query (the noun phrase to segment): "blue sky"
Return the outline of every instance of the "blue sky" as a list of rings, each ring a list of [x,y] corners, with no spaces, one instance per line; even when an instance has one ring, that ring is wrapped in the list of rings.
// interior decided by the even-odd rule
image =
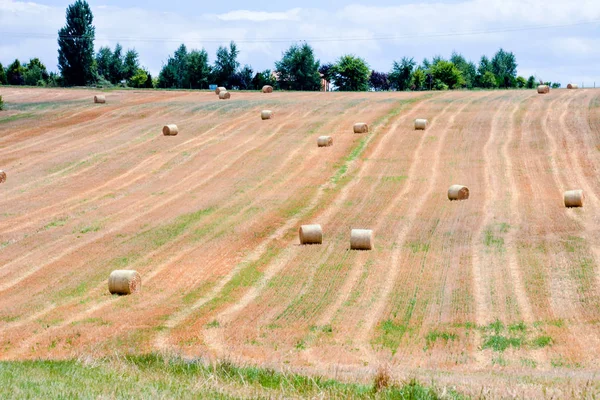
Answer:
[[[482,54],[492,55],[500,47],[515,53],[519,64],[519,74],[564,83],[571,82],[600,85],[600,22],[580,24],[580,22],[600,21],[600,0],[565,1],[561,0],[473,0],[433,1],[411,0],[398,1],[384,0],[327,1],[307,0],[301,2],[285,1],[245,1],[235,0],[215,2],[147,0],[133,1],[102,0],[89,2],[95,15],[96,35],[95,48],[105,45],[113,47],[118,40],[125,48],[137,48],[142,64],[156,75],[169,55],[183,42],[190,48],[206,48],[212,62],[217,46],[233,39],[239,42],[240,62],[251,64],[256,71],[270,68],[292,41],[305,39],[314,47],[318,58],[323,62],[332,62],[343,54],[350,53],[366,58],[372,69],[389,72],[392,62],[406,56],[419,61],[437,54],[448,58],[454,49],[473,61],[478,61]],[[0,0],[0,62],[6,65],[16,58],[24,60],[37,56],[52,70],[56,70],[57,49],[56,33],[64,23],[65,10],[70,1],[48,0],[27,1]],[[530,30],[512,30],[525,27],[538,27]],[[489,32],[484,34],[470,34],[474,32]]]

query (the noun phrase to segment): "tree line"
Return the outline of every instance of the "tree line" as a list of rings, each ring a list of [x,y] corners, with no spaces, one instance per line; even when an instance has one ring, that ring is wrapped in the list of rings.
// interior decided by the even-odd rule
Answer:
[[[66,9],[66,25],[58,31],[58,66],[60,73],[48,72],[45,65],[36,57],[23,64],[17,59],[6,68],[0,64],[0,84],[43,86],[121,85],[136,88],[160,88],[207,89],[210,84],[243,90],[255,90],[269,84],[277,89],[309,91],[321,89],[322,79],[330,82],[337,91],[382,91],[393,90],[400,91],[443,90],[456,89],[535,88],[540,82],[533,76],[527,78],[517,75],[517,60],[513,53],[500,49],[490,58],[482,56],[476,64],[455,51],[448,60],[439,56],[424,60],[419,64],[412,58],[405,57],[398,61],[394,61],[389,72],[373,71],[364,59],[350,54],[343,55],[333,63],[322,63],[315,58],[314,49],[307,43],[293,43],[275,63],[274,70],[254,71],[250,65],[241,66],[238,60],[239,50],[235,42],[217,49],[215,61],[211,66],[206,49],[190,49],[182,44],[168,58],[157,77],[153,78],[148,70],[140,65],[138,52],[134,49],[124,50],[118,42],[113,51],[108,47],[101,47],[94,53],[95,30],[92,12],[86,0],[77,0]],[[561,87],[558,83],[544,82],[554,87]]]

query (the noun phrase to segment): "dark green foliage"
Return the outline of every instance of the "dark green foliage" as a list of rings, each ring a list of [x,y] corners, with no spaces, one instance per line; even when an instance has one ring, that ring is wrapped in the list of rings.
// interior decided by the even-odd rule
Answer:
[[[457,68],[461,73],[464,79],[465,83],[465,87],[470,89],[474,87],[476,82],[477,71],[476,67],[474,63],[470,61],[467,62],[465,58],[459,53],[453,52],[451,56],[450,60]]]
[[[189,83],[192,89],[203,89],[208,88],[211,71],[208,61],[208,54],[203,48],[201,51],[193,50],[188,54],[187,71]]]
[[[11,85],[24,85],[24,78],[23,76],[25,72],[25,69],[17,58],[13,63],[8,66],[6,73],[7,79],[7,83]]]
[[[154,86],[154,82],[151,74],[148,71],[147,75],[147,79],[144,85],[145,88],[153,88]]]
[[[1,94],[0,96],[0,110],[1,112],[4,108],[4,104]]]
[[[45,86],[48,80],[49,76],[45,65],[37,58],[33,58],[24,66],[25,68],[23,75],[24,84],[31,86]]]
[[[391,86],[389,80],[388,74],[379,72],[373,70],[370,75],[369,82],[370,87],[376,91],[385,91],[389,90]]]
[[[276,71],[279,75],[279,84],[283,89],[292,90],[320,90],[320,85],[319,60],[315,60],[312,47],[305,43],[301,45],[297,44],[291,45],[289,49],[284,52],[281,60],[275,63]]]
[[[486,71],[482,77],[480,79],[480,86],[484,88],[490,89],[498,87],[498,83],[495,75],[490,71]]]
[[[202,89],[207,88],[211,77],[211,70],[208,61],[208,54],[204,49],[200,50],[193,50],[189,52],[184,44],[181,44],[172,57],[170,56],[166,64],[161,70],[158,80],[158,87],[165,88],[181,88]]]
[[[4,68],[2,64],[0,62],[0,85],[5,85],[8,83],[7,80],[6,73]]]
[[[216,58],[213,69],[213,73],[214,81],[220,86],[229,87],[232,79],[239,67],[239,63],[237,59],[239,51],[235,42],[231,41],[229,47],[229,51],[226,47],[220,46],[219,47],[216,54]]]
[[[507,52],[502,49],[500,49],[494,56],[491,61],[491,65],[492,71],[497,78],[499,87],[504,88],[516,87],[517,65],[515,55],[511,52]]]
[[[536,87],[536,80],[534,76],[530,76],[527,81],[527,85],[526,86],[528,89],[532,89]]]
[[[121,44],[117,43],[113,52],[112,55],[109,66],[109,75],[107,78],[114,84],[118,84],[123,78],[123,56],[122,52],[123,50]]]
[[[527,81],[524,77],[520,76],[519,75],[516,79],[516,87],[519,88],[525,88],[527,85]]]
[[[369,78],[370,70],[368,65],[362,58],[351,55],[344,55],[337,61],[332,70],[333,82],[340,91],[367,91],[369,88]]]
[[[277,82],[273,75],[272,76],[271,70],[268,69],[262,72],[257,72],[252,80],[252,85],[253,89],[259,90],[265,85],[269,85],[275,87],[277,84]]]
[[[331,81],[332,77],[332,72],[333,64],[331,63],[327,63],[322,65],[321,65],[318,70],[324,80]]]
[[[109,47],[100,47],[95,57],[97,70],[98,75],[103,77],[108,80],[110,80],[110,71],[113,58],[113,53]]]
[[[417,91],[425,89],[427,75],[422,67],[418,67],[412,74],[410,84],[411,90],[417,90]]]
[[[245,65],[241,70],[237,72],[232,76],[230,84],[232,88],[242,90],[247,90],[251,88],[252,84],[253,74],[253,70],[249,65]]]
[[[136,74],[139,68],[139,55],[135,49],[130,49],[126,52],[123,63],[122,75],[122,79],[129,80]]]
[[[443,90],[444,86],[451,89],[457,89],[465,85],[465,80],[460,71],[452,62],[440,59],[435,59],[430,69],[432,75],[434,80],[434,84],[438,90]]]
[[[411,77],[416,64],[413,58],[403,57],[400,63],[396,61],[393,62],[392,71],[388,74],[389,78],[391,87],[397,90],[401,91],[408,90],[411,85]]]
[[[94,52],[93,43],[95,36],[95,27],[92,25],[93,21],[93,15],[89,6],[85,0],[77,0],[71,5],[67,7],[66,14],[66,25],[58,31],[58,66],[62,74],[65,84],[69,86],[76,85],[85,85],[96,80],[96,72],[94,69]]]

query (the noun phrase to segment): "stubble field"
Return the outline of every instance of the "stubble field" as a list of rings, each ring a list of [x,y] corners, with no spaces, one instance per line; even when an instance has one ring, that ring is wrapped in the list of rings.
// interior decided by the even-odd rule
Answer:
[[[553,393],[560,397],[585,386],[600,391],[596,375],[600,366],[600,90],[555,90],[544,96],[531,91],[408,93],[233,93],[227,102],[208,92],[107,91],[107,104],[92,104],[92,91],[2,88],[7,110],[0,112],[0,167],[9,177],[0,187],[0,360],[63,359],[158,352],[276,368],[366,382],[376,370],[386,365],[397,379],[416,377],[476,395],[484,390],[494,395]],[[131,296],[111,296],[107,289],[107,277],[113,269],[135,269],[142,275],[143,291]],[[376,245],[372,251],[351,251],[348,246],[351,228],[374,229]],[[321,223],[324,233],[323,245],[300,246],[297,232],[300,224]],[[565,209],[562,195],[568,189],[583,189],[587,199],[584,208]],[[469,187],[472,195],[468,201],[448,202],[447,188],[455,182]],[[162,125],[177,123],[178,136],[162,136]],[[352,134],[354,122],[368,122],[369,134]],[[319,135],[332,135],[333,147],[317,148]],[[428,118],[427,131],[414,131],[414,118]],[[259,111],[273,109],[274,119],[261,121]]]

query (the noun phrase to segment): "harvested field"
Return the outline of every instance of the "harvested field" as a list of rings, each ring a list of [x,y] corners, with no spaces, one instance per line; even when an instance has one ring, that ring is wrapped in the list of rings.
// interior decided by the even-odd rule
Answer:
[[[366,382],[381,365],[390,365],[390,374],[399,380],[414,377],[469,394],[511,395],[567,397],[581,386],[600,391],[597,374],[600,369],[600,179],[600,90],[554,90],[542,97],[535,90],[521,91],[390,93],[237,93],[225,103],[212,92],[160,91],[113,91],[103,107],[92,104],[93,90],[1,88],[7,110],[0,112],[0,168],[10,174],[0,191],[0,360],[68,359],[87,354],[98,355],[167,351],[190,357],[220,359]],[[107,278],[112,270],[137,270],[144,288],[132,296],[111,296],[107,289]],[[372,251],[349,251],[349,232],[358,226],[372,229],[376,234]],[[327,235],[321,246],[299,246],[298,228],[316,220]],[[585,208],[565,208],[563,193],[577,187],[585,193]],[[457,181],[472,190],[468,201],[448,201],[448,188]],[[320,150],[314,143],[320,135],[335,136],[335,146]],[[180,134],[165,139],[160,129],[167,122],[177,124]],[[369,134],[355,135],[349,128],[358,120],[369,124]],[[276,118],[266,123],[256,116],[264,109],[276,110]],[[415,118],[428,119],[427,131],[415,132]]]

